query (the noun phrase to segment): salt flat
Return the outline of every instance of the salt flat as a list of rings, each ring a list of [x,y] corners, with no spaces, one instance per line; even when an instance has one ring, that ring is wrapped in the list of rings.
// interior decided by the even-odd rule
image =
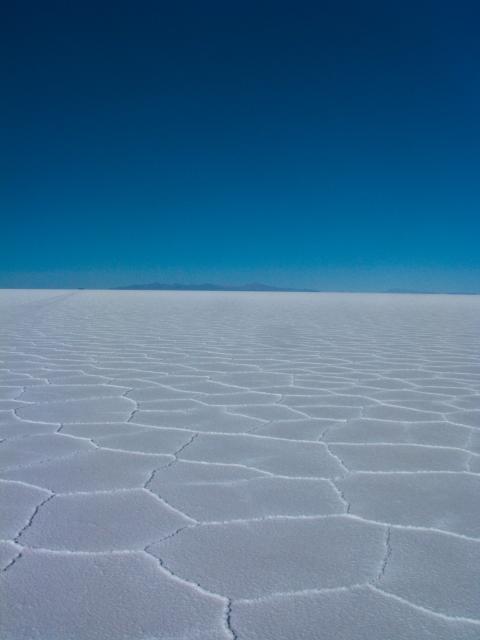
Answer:
[[[0,637],[4,640],[152,639],[217,640],[479,640],[480,632],[480,297],[334,294],[39,291],[0,291],[0,499],[2,507],[0,526]]]

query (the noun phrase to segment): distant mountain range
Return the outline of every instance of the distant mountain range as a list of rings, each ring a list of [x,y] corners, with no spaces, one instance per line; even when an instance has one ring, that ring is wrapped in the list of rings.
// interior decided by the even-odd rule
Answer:
[[[149,284],[134,284],[126,286],[115,287],[115,290],[151,290],[174,291],[248,291],[271,292],[317,292],[312,289],[307,289],[285,288],[272,286],[261,283],[250,283],[243,285],[221,285],[210,283],[195,284],[165,283],[151,283]]]
[[[321,290],[280,287],[273,286],[262,283],[249,283],[242,285],[222,285],[211,283],[192,284],[172,283],[149,283],[147,284],[134,284],[123,286],[115,287],[114,290],[131,290],[146,291],[150,290],[163,291],[217,291],[221,292],[234,291],[240,292],[244,291],[261,292],[296,292],[321,293]],[[379,293],[396,294],[463,295],[478,295],[478,292],[471,292],[423,291],[397,288],[393,288]],[[339,293],[349,293],[349,291],[336,291]]]

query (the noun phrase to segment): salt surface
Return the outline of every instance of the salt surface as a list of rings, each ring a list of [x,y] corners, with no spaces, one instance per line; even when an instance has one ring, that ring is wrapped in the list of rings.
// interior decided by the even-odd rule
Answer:
[[[480,297],[447,296],[247,293],[1,291],[0,384],[0,591],[0,636],[6,640],[152,639],[323,640],[478,640],[480,636],[480,335]]]

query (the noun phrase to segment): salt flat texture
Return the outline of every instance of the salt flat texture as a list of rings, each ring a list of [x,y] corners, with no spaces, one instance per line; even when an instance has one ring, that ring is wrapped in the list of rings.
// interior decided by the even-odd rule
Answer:
[[[480,297],[251,293],[0,291],[0,567],[0,637],[4,640],[171,640],[480,640]]]

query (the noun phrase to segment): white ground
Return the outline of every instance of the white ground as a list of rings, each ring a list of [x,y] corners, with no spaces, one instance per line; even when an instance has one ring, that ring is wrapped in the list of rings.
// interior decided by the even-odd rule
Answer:
[[[0,345],[0,562],[2,569],[0,604],[0,637],[4,640],[180,639],[229,640],[479,640],[480,632],[480,297],[294,294],[4,291],[0,293],[1,340]]]

